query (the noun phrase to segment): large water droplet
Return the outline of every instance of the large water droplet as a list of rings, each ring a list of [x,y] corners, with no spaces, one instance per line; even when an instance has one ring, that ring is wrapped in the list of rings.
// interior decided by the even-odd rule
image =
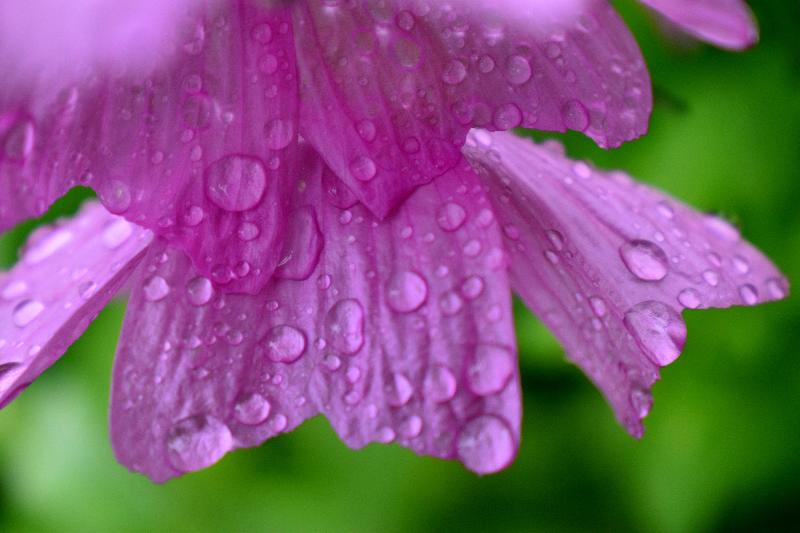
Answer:
[[[274,362],[287,363],[292,363],[298,360],[305,351],[307,345],[305,334],[296,328],[286,325],[281,325],[273,328],[268,332],[264,340],[267,357]]]
[[[250,393],[239,398],[234,407],[234,415],[237,421],[246,425],[258,425],[265,421],[268,417],[271,410],[271,403],[259,393]]]
[[[640,279],[646,281],[658,281],[663,279],[667,275],[668,269],[668,260],[663,250],[653,242],[645,240],[633,240],[622,245],[619,250],[621,258],[630,272]]]
[[[73,240],[73,234],[71,231],[64,229],[54,229],[51,233],[41,240],[37,242],[25,252],[25,262],[28,264],[38,264],[54,254]]]
[[[277,279],[288,279],[300,281],[304,280],[311,276],[317,264],[323,244],[315,212],[312,207],[306,206],[293,213],[288,233],[285,239],[283,249],[283,256],[275,274]]]
[[[187,283],[187,295],[191,304],[197,306],[202,306],[208,303],[214,295],[214,289],[211,281],[204,277],[195,277]]]
[[[565,124],[569,129],[579,131],[585,131],[589,125],[589,115],[587,110],[583,104],[576,100],[571,100],[565,104],[562,110],[562,116]]]
[[[266,185],[266,172],[263,164],[258,158],[240,155],[229,155],[210,164],[206,170],[206,194],[212,202],[224,210],[235,212],[246,211],[258,205],[264,193]]]
[[[656,364],[660,366],[668,365],[680,355],[686,340],[686,327],[685,323],[677,311],[665,303],[654,301],[646,301],[635,305],[625,314],[624,324],[647,356]]]
[[[196,415],[184,419],[176,423],[169,432],[167,438],[167,453],[170,464],[179,471],[188,472],[205,468],[219,461],[233,446],[233,438],[228,427],[222,422],[212,416]]]
[[[395,311],[401,313],[408,313],[419,309],[426,301],[428,294],[428,285],[424,278],[415,272],[407,271],[394,274],[389,280],[387,284],[387,300],[390,307]]]
[[[506,62],[505,73],[506,78],[512,85],[521,85],[531,79],[532,75],[532,68],[528,59],[520,55],[511,55]]]
[[[469,361],[467,372],[468,384],[472,392],[481,396],[485,396],[498,393],[505,388],[513,374],[516,367],[515,359],[509,350],[501,346],[485,344],[480,344],[476,348]]]
[[[489,474],[499,471],[510,464],[516,452],[516,444],[507,423],[497,416],[491,415],[483,415],[470,420],[461,430],[457,439],[457,450],[459,458],[467,468],[479,474]]]
[[[690,287],[682,290],[678,296],[678,300],[681,305],[687,308],[692,309],[696,309],[702,305],[702,299],[700,293],[695,289]]]
[[[328,312],[325,319],[326,340],[333,349],[343,354],[352,355],[358,352],[364,344],[364,313],[362,305],[355,299],[344,299],[336,303]]]
[[[407,376],[401,373],[394,373],[389,384],[388,399],[389,404],[394,407],[400,407],[407,404],[413,394],[413,387]]]
[[[466,78],[467,72],[467,68],[461,61],[454,59],[449,62],[445,67],[442,74],[442,80],[447,84],[452,85],[456,85],[462,82]]]
[[[16,305],[12,313],[15,325],[19,327],[25,327],[38,317],[45,308],[44,304],[37,300],[25,300]]]
[[[350,166],[350,171],[354,178],[360,181],[370,181],[376,176],[377,170],[375,163],[371,158],[364,156],[358,156],[351,161]]]

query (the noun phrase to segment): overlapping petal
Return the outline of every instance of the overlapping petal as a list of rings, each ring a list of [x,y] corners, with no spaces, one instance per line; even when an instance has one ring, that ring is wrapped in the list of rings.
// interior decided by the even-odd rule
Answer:
[[[390,219],[380,223],[361,205],[344,210],[323,199],[335,177],[317,160],[316,168],[298,182],[291,220],[293,238],[285,250],[284,270],[294,275],[273,282],[259,296],[223,295],[211,281],[197,275],[183,254],[162,244],[148,255],[131,299],[114,372],[111,424],[112,439],[118,459],[129,467],[159,481],[213,464],[232,448],[254,446],[322,412],[347,444],[357,448],[373,441],[396,442],[419,453],[460,460],[477,473],[490,473],[509,465],[518,447],[521,409],[509,286],[499,230],[479,182],[466,164],[419,189]],[[150,286],[168,287],[169,291],[148,291]]]
[[[753,45],[758,39],[758,30],[754,19],[746,3],[742,0],[639,0],[644,4],[661,13],[668,19],[692,35],[724,48],[735,49],[742,49]]]
[[[277,263],[281,245],[290,184],[299,164],[296,156],[298,91],[291,18],[287,9],[247,0],[225,3],[225,10],[213,2],[198,2],[199,7],[181,13],[179,31],[175,31],[147,70],[124,63],[94,66],[66,85],[47,76],[24,83],[0,83],[0,230],[43,212],[52,201],[77,184],[92,187],[109,210],[147,227],[188,253],[199,270],[236,291],[257,292],[268,280]],[[0,57],[12,53],[14,48],[0,49]]]
[[[652,404],[649,388],[658,377],[658,369],[680,356],[686,337],[686,327],[680,312],[685,309],[750,305],[786,297],[788,283],[767,258],[740,237],[738,230],[716,216],[701,214],[658,191],[634,182],[622,172],[603,173],[584,163],[568,161],[556,147],[548,149],[512,135],[475,130],[465,151],[479,168],[494,201],[511,259],[512,286],[530,308],[551,328],[564,345],[571,360],[578,364],[606,395],[621,423],[636,437],[643,432],[641,421]]]
[[[302,93],[301,131],[361,201],[379,216],[384,216],[412,190],[456,165],[467,130],[473,126],[502,130],[520,126],[553,131],[581,130],[603,146],[615,146],[645,133],[651,105],[650,85],[646,67],[632,35],[605,0],[572,0],[563,2],[507,0],[500,2],[422,2],[406,0],[336,2],[313,0],[297,3],[294,10]]]
[[[74,219],[60,222],[50,227],[42,227],[33,234],[18,265],[0,279],[0,364],[0,406],[5,405],[59,358],[78,337],[124,283],[138,264],[152,239],[151,233],[109,213],[95,202],[86,205]]]

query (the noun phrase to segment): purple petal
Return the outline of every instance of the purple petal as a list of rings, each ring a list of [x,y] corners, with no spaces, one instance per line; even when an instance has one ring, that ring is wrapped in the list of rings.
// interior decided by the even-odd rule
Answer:
[[[221,294],[210,281],[197,275],[183,254],[160,243],[147,257],[129,307],[114,373],[111,431],[116,454],[122,463],[159,481],[213,464],[233,448],[255,446],[274,435],[291,430],[309,417],[323,412],[348,446],[361,447],[370,442],[396,442],[421,454],[460,459],[468,468],[485,475],[509,465],[518,447],[521,407],[509,288],[499,229],[476,177],[466,164],[420,189],[390,218],[379,223],[363,205],[341,210],[324,198],[321,161],[310,160],[296,190],[292,218],[294,244],[286,245],[283,270],[297,275],[275,280],[258,296]],[[163,286],[171,290],[148,295],[148,286]],[[326,185],[335,180],[326,168]],[[324,248],[316,254],[321,238],[324,234]]]
[[[151,233],[111,214],[93,201],[86,205],[75,218],[39,229],[31,236],[21,260],[14,268],[0,279],[0,313],[5,317],[0,323],[0,406],[6,405],[41,373],[54,363],[79,336],[130,276],[152,239]]]
[[[297,77],[294,64],[294,39],[287,9],[268,9],[264,3],[237,1],[223,11],[208,6],[183,12],[179,30],[166,49],[172,53],[149,70],[129,69],[127,64],[94,68],[70,86],[56,85],[46,76],[20,89],[16,83],[0,83],[0,230],[42,212],[52,201],[77,184],[92,187],[109,210],[150,229],[186,252],[203,273],[234,291],[257,292],[266,283],[280,258],[270,250],[280,250],[290,182],[297,171]],[[8,49],[0,49],[0,58],[10,53]]]
[[[686,327],[680,313],[684,309],[751,305],[787,296],[788,282],[760,252],[742,239],[736,229],[718,217],[702,214],[654,189],[637,184],[621,172],[602,173],[581,162],[567,160],[557,146],[539,146],[509,134],[493,134],[478,130],[471,135],[466,152],[479,168],[494,200],[511,255],[512,285],[530,307],[558,336],[569,355],[604,392],[621,423],[636,437],[643,433],[641,421],[651,406],[650,385],[659,378],[658,369],[680,356],[686,337]]]
[[[335,172],[372,211],[382,218],[415,188],[456,165],[467,130],[472,126],[503,130],[518,126],[559,131],[570,129],[585,132],[603,146],[615,146],[644,134],[651,107],[650,81],[639,49],[623,22],[604,0],[558,2],[531,1],[422,3],[410,0],[375,3],[364,0],[336,3],[314,0],[296,4],[295,16],[302,90],[301,129]]]
[[[758,30],[752,14],[744,1],[740,0],[639,0],[644,4],[659,12],[684,30],[696,37],[721,47],[731,49],[742,49],[751,46],[758,41]]]

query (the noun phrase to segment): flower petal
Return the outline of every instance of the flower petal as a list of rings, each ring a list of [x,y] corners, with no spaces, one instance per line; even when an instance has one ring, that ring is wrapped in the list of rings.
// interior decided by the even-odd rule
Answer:
[[[151,233],[109,213],[95,202],[91,202],[74,218],[49,227],[42,227],[33,234],[19,263],[0,280],[0,312],[5,318],[0,323],[0,406],[4,406],[60,357],[121,287],[139,263],[152,238]]]
[[[735,50],[750,47],[758,41],[758,30],[752,14],[744,1],[740,0],[639,0],[644,4],[659,12],[668,19],[696,37],[721,47]]]
[[[759,251],[741,239],[738,231],[718,217],[701,214],[658,191],[636,183],[620,172],[601,173],[582,162],[572,162],[556,149],[539,146],[509,134],[477,131],[472,134],[465,152],[480,170],[493,197],[511,255],[512,285],[533,311],[551,328],[564,345],[571,360],[578,364],[605,394],[621,423],[636,437],[643,433],[641,421],[652,404],[649,388],[659,375],[658,369],[680,356],[686,337],[686,327],[680,313],[684,309],[754,304],[785,297],[789,288],[785,279]]]
[[[52,201],[77,184],[92,187],[108,209],[150,229],[188,253],[199,270],[235,291],[256,292],[268,281],[279,259],[271,250],[280,250],[290,182],[297,170],[297,78],[294,65],[294,41],[287,9],[270,9],[260,2],[236,1],[225,12],[207,7],[187,12],[181,22],[181,31],[170,43],[171,57],[163,58],[154,70],[97,67],[71,86],[63,87],[42,80],[23,91],[10,84],[0,84],[0,230],[42,212]]]
[[[359,448],[372,441],[401,443],[419,453],[458,459],[480,474],[495,472],[511,463],[518,446],[521,408],[509,288],[498,228],[476,178],[466,166],[418,190],[390,220],[379,222],[361,205],[345,211],[322,200],[321,165],[299,184],[291,223],[304,229],[293,233],[310,243],[317,226],[326,241],[314,267],[291,270],[310,273],[305,280],[275,279],[259,296],[221,295],[207,279],[198,277],[179,251],[160,245],[148,255],[141,276],[161,279],[171,290],[162,298],[147,297],[147,278],[137,283],[128,311],[114,373],[111,434],[119,461],[159,482],[212,464],[233,448],[254,446],[323,412],[348,445]],[[303,252],[286,262],[314,258],[313,246],[288,246]]]
[[[455,166],[468,129],[473,126],[504,130],[518,126],[559,131],[581,130],[604,146],[615,146],[645,133],[651,106],[650,82],[642,56],[630,32],[605,0],[573,0],[562,2],[519,0],[486,3],[463,0],[441,3],[410,0],[334,2],[315,0],[296,4],[295,13],[302,95],[301,126],[304,136],[311,141],[330,166],[374,213],[383,217],[413,189]]]

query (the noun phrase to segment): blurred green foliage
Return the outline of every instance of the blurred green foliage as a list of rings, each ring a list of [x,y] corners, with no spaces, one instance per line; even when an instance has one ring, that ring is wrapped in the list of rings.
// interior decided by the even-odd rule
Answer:
[[[523,445],[517,463],[500,475],[479,479],[456,464],[421,457],[395,446],[374,445],[356,453],[345,447],[322,418],[255,449],[238,451],[210,469],[158,486],[115,463],[106,434],[110,368],[125,306],[113,303],[59,362],[0,415],[0,531],[440,531],[652,531],[656,532],[790,530],[800,524],[800,319],[796,298],[766,306],[688,313],[689,341],[684,356],[663,371],[663,381],[654,388],[656,403],[643,441],[632,440],[616,423],[601,396],[576,368],[567,363],[557,342],[520,306],[517,314],[525,404]],[[702,209],[720,211],[738,222],[746,236],[769,254],[791,279],[800,280],[800,74],[800,48],[796,43],[800,10],[795,2],[751,1],[762,25],[762,44],[742,56],[702,46],[680,47],[663,38],[652,18],[630,2],[616,2],[637,33],[650,67],[657,95],[650,135],[613,152],[603,152],[578,135],[563,135],[572,156],[589,158],[602,166],[622,168]],[[26,224],[0,239],[0,264],[7,267],[33,224]],[[73,209],[87,193],[79,191],[60,203],[50,217]]]

